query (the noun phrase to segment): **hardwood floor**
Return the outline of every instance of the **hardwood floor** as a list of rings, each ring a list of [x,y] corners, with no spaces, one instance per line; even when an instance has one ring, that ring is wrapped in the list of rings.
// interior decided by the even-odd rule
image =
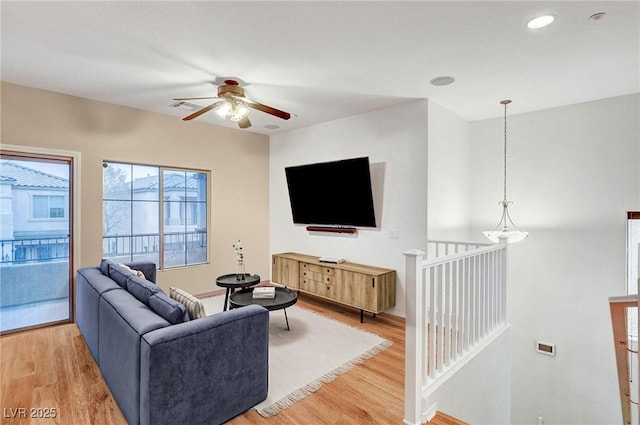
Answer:
[[[359,323],[359,311],[301,294],[297,305],[354,326],[377,334],[393,343],[391,347],[358,366],[348,373],[338,376],[334,382],[325,385],[316,392],[273,417],[263,418],[254,411],[248,412],[230,421],[229,425],[267,424],[401,424],[404,414],[404,319],[386,314],[379,314],[375,319],[370,315],[365,315],[365,323]]]
[[[75,324],[68,324],[6,336],[0,339],[0,405],[3,409],[0,423],[10,425],[34,424],[43,425],[53,424],[120,425],[126,422],[101,375],[99,370]],[[263,418],[254,411],[249,411],[229,421],[229,425],[278,424],[401,424],[404,414],[404,319],[381,313],[375,318],[365,315],[365,323],[360,324],[358,311],[302,294],[297,305],[377,334],[393,343],[391,347],[325,385],[316,392],[273,417]],[[438,422],[440,415],[430,423],[443,425],[460,424],[465,422]],[[56,416],[47,418],[31,418],[35,416]]]
[[[14,425],[31,424],[127,424],[102,377],[98,368],[75,324],[66,324],[2,337],[0,347],[0,405],[2,409],[1,423]]]

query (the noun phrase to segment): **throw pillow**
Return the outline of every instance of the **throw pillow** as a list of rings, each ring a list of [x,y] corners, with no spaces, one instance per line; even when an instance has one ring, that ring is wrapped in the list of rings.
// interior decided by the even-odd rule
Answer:
[[[144,279],[146,278],[143,272],[138,270],[135,270],[126,265],[122,263],[118,263],[118,266],[122,267],[129,271],[132,274],[138,277],[140,277]]]
[[[156,313],[172,324],[175,324],[189,321],[189,316],[184,305],[177,301],[171,298],[163,292],[157,292],[149,297],[149,307]]]
[[[170,287],[170,297],[174,299],[184,305],[188,312],[191,320],[201,318],[206,316],[206,315],[203,303],[199,299],[185,291],[178,288]]]

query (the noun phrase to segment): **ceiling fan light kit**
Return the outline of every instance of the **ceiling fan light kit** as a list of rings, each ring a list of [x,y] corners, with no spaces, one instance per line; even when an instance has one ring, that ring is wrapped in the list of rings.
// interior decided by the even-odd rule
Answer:
[[[178,101],[212,99],[218,99],[213,103],[204,107],[190,115],[182,119],[185,121],[189,121],[211,110],[213,110],[217,115],[226,120],[238,122],[238,126],[242,129],[248,128],[252,125],[248,116],[250,108],[287,120],[291,118],[291,114],[287,112],[260,103],[245,97],[244,90],[236,80],[227,79],[224,84],[218,87],[218,97],[210,97],[174,98]]]
[[[502,206],[502,216],[497,226],[492,230],[483,232],[488,239],[495,243],[513,243],[521,241],[527,237],[529,233],[521,231],[513,222],[509,214],[508,207],[514,202],[507,200],[507,106],[512,100],[503,100],[499,103],[504,105],[504,148],[503,153],[504,169],[503,200],[498,203]]]
[[[232,98],[217,103],[213,110],[217,115],[224,119],[236,122],[244,118],[249,114],[249,110],[240,102],[236,101]]]

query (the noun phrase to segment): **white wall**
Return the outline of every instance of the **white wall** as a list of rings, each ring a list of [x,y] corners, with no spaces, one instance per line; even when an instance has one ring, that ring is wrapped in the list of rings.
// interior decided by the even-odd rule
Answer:
[[[470,188],[471,184],[470,167],[471,162],[470,141],[470,123],[445,109],[433,101],[429,99],[428,141],[428,239],[435,240],[470,241],[469,229],[470,217]]]
[[[543,414],[545,424],[606,424],[621,423],[620,405],[610,319],[607,297],[625,292],[625,228],[627,211],[640,209],[640,168],[639,95],[636,94],[508,117],[508,198],[514,201],[511,216],[520,228],[531,232],[527,240],[510,248],[508,318],[512,325],[513,350],[512,395],[512,424],[536,424],[539,411]],[[502,199],[502,118],[472,123],[472,195],[473,227],[476,234],[493,227],[499,218],[500,210],[496,203]],[[535,352],[536,339],[556,344],[557,355],[553,358]]]
[[[431,395],[427,396],[427,407],[437,404],[437,410],[441,411],[474,425],[505,425],[510,424],[510,395],[511,373],[511,330],[508,326],[486,347],[445,382]]]
[[[397,273],[396,306],[388,312],[398,315],[404,315],[404,257],[401,253],[408,248],[426,249],[427,115],[428,104],[426,100],[420,100],[393,107],[366,113],[272,136],[270,140],[270,217],[271,253],[292,251],[317,256],[329,255],[343,257],[350,261],[395,269]],[[340,236],[307,232],[304,225],[293,225],[286,183],[284,168],[288,166],[350,158],[368,156],[372,165],[374,177],[374,201],[382,206],[377,229],[359,229],[356,236]],[[392,229],[398,229],[398,239],[390,239]]]

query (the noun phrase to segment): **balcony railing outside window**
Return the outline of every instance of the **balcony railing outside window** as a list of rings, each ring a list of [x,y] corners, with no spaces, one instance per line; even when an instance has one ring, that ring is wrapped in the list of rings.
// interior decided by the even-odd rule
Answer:
[[[0,251],[2,256],[0,260],[0,264],[4,265],[17,263],[49,261],[67,259],[69,258],[69,237],[50,237],[46,238],[38,238],[10,239],[0,240]]]
[[[104,257],[116,262],[141,261],[151,261],[159,265],[160,248],[160,234],[136,234],[120,236],[103,236],[103,249]],[[198,230],[193,232],[179,233],[164,233],[164,250],[165,266],[170,267],[180,265],[205,263],[207,259],[207,232]]]

